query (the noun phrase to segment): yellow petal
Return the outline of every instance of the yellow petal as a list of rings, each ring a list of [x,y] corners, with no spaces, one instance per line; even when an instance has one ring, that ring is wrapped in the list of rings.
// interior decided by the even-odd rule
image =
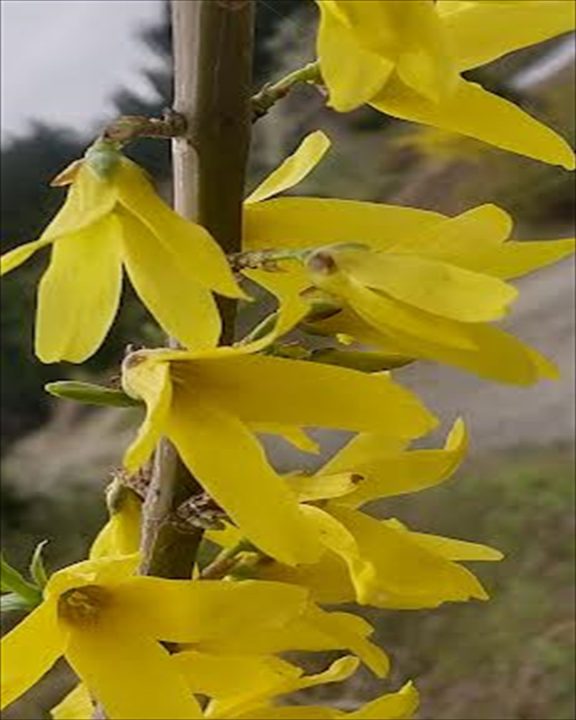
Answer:
[[[244,691],[226,699],[213,701],[210,705],[209,716],[215,718],[226,718],[242,716],[252,709],[256,709],[262,703],[273,697],[302,690],[311,687],[324,684],[343,681],[352,675],[358,666],[358,659],[349,656],[338,659],[325,671],[314,675],[303,676],[302,670],[295,666],[284,663],[287,668],[275,667],[270,664],[267,676],[261,673],[259,678],[256,674],[252,681],[247,683]],[[235,674],[234,666],[229,661],[228,668],[222,667],[222,671],[226,671],[230,674]],[[265,658],[269,660],[278,660],[275,658]],[[270,673],[273,668],[276,672]]]
[[[102,529],[92,544],[90,552],[90,559],[94,559],[132,554],[138,552],[140,544],[141,512],[142,501],[128,488],[124,488],[119,500],[120,506],[116,507],[107,523]]]
[[[0,645],[2,661],[0,665],[0,708],[2,709],[16,700],[39,680],[52,666],[63,652],[63,637],[57,623],[55,602],[44,601],[2,638]]]
[[[404,238],[389,250],[400,253],[408,252],[424,257],[440,260],[471,269],[468,262],[486,248],[493,250],[500,248],[512,231],[513,223],[511,216],[501,208],[492,204],[485,204],[474,208],[425,230],[411,238]]]
[[[487,273],[496,277],[508,279],[524,275],[568,257],[574,253],[575,243],[573,239],[562,239],[558,240],[506,242],[498,246],[489,246],[479,247],[475,253],[466,256],[457,263],[475,271]]]
[[[66,658],[76,673],[83,681],[93,696],[102,703],[107,717],[113,720],[164,720],[168,718],[176,720],[189,720],[203,717],[202,711],[190,692],[185,681],[171,661],[168,651],[152,639],[125,631],[121,625],[109,622],[99,626],[98,630],[85,628],[71,631],[66,651]]]
[[[416,450],[408,452],[386,452],[386,445],[380,448],[381,436],[360,435],[355,438],[322,469],[320,473],[351,467],[350,462],[354,462],[355,471],[365,479],[351,492],[340,498],[338,502],[349,507],[357,507],[376,499],[419,491],[439,484],[451,476],[465,457],[468,444],[466,429],[463,421],[459,419],[455,423],[448,437],[445,448],[441,450]]]
[[[168,580],[150,577],[132,577],[115,589],[118,611],[127,620],[133,617],[134,627],[138,627],[160,640],[182,643],[194,643],[197,648],[218,648],[230,635],[241,653],[253,654],[250,643],[251,633],[261,633],[274,632],[302,614],[308,602],[308,594],[304,589],[279,583],[247,580],[240,583],[204,580]]]
[[[410,533],[397,529],[357,511],[330,502],[328,509],[333,518],[342,524],[353,537],[359,551],[354,553],[352,544],[333,547],[348,563],[357,588],[359,602],[385,608],[394,595],[422,598],[422,607],[433,607],[446,601],[465,601],[471,598],[486,599],[486,594],[479,582],[469,571],[425,549],[410,539]]]
[[[310,286],[309,278],[303,268],[292,263],[287,272],[269,272],[261,270],[250,270],[242,272],[246,277],[260,285],[278,298],[278,316],[274,330],[274,337],[278,337],[292,330],[309,312],[309,302],[301,296],[302,291]]]
[[[170,377],[170,367],[168,363],[156,362],[149,360],[130,365],[131,361],[130,356],[125,362],[123,370],[123,384],[127,392],[135,397],[144,399],[146,406],[146,417],[139,429],[137,436],[124,455],[124,465],[128,471],[134,472],[138,469],[148,460],[164,431],[172,401],[172,385]]]
[[[190,274],[194,273],[196,283],[228,297],[241,298],[246,297],[235,281],[224,253],[208,232],[201,226],[185,219],[169,208],[156,193],[143,172],[138,166],[124,157],[117,171],[117,178],[120,203],[131,213],[137,217],[157,238],[167,251],[173,255],[176,263],[186,268]]]
[[[383,94],[371,103],[379,110],[396,117],[437,127],[469,136],[503,149],[571,170],[575,167],[574,153],[566,141],[558,134],[507,100],[485,90],[479,85],[461,80],[452,94],[440,103],[432,103],[399,82],[389,84]]]
[[[395,338],[398,333],[411,336],[426,343],[432,343],[460,350],[474,350],[476,346],[469,333],[469,325],[432,314],[393,298],[384,293],[372,291],[342,272],[335,272],[329,275],[312,274],[312,278],[319,287],[346,302],[355,313],[367,323],[380,331],[384,335],[388,334]],[[414,356],[412,352],[406,352],[407,357]]]
[[[505,315],[508,306],[517,296],[517,290],[496,278],[462,269],[454,265],[422,257],[395,254],[348,250],[342,250],[334,254],[338,267],[364,286],[381,291],[397,299],[436,315],[466,322],[480,322],[498,319]]]
[[[316,166],[330,147],[330,140],[323,132],[318,130],[308,135],[301,143],[294,153],[290,156],[261,183],[248,197],[245,201],[246,204],[256,203],[269,198],[293,187],[308,175]]]
[[[355,602],[356,594],[347,566],[340,556],[328,550],[315,564],[303,564],[293,567],[281,564],[276,562],[272,563],[264,561],[256,563],[253,567],[254,576],[264,580],[269,580],[298,585],[309,590],[311,594],[311,599],[322,604],[338,604]]]
[[[298,198],[275,199],[246,207],[244,215],[244,246],[245,250],[264,249],[274,247],[313,247],[337,243],[359,242],[384,250],[405,238],[410,238],[441,222],[445,217],[435,212],[405,207],[349,200],[335,200],[319,198]]]
[[[348,310],[316,324],[322,332],[331,334],[343,332],[366,344],[381,347],[387,352],[391,350],[407,356],[420,357],[445,363],[468,370],[484,378],[519,385],[530,385],[543,378],[558,379],[558,371],[552,363],[538,352],[498,328],[485,324],[463,324],[438,318],[416,309],[405,306],[401,310],[406,320],[403,325],[397,312],[385,315],[385,320],[380,321],[380,316],[363,312],[365,320]],[[434,318],[439,331],[443,326],[448,331],[434,339],[429,332]],[[454,337],[463,338],[462,347],[457,347],[455,343],[449,341]],[[396,302],[395,312],[401,306]]]
[[[312,529],[301,515],[296,497],[283,480],[268,463],[262,447],[244,424],[234,416],[219,409],[217,405],[206,404],[193,394],[179,393],[169,420],[167,433],[178,449],[181,456],[193,474],[248,538],[264,552],[289,564],[314,561],[321,554],[321,546]],[[240,485],[243,492],[237,492]]]
[[[505,556],[499,551],[486,545],[422,533],[414,532],[410,532],[410,538],[422,547],[451,561],[499,561]]]
[[[353,492],[363,481],[363,476],[355,472],[345,472],[347,473],[331,474],[306,475],[297,473],[287,476],[287,480],[290,486],[296,493],[300,502],[311,501],[346,496]]]
[[[275,656],[245,655],[214,655],[193,651],[184,651],[174,655],[172,659],[186,679],[192,692],[206,695],[212,698],[231,698],[235,708],[228,710],[235,713],[226,717],[235,716],[240,706],[256,697],[268,696],[269,691],[286,681],[299,677],[302,673],[301,669]],[[210,714],[217,717],[215,713]]]
[[[256,423],[249,425],[253,430],[258,433],[278,435],[297,449],[304,452],[317,455],[320,451],[319,444],[310,437],[305,431],[300,428],[271,423]]]
[[[574,3],[563,0],[533,0],[521,2],[514,0],[502,2],[462,2],[456,3],[451,0],[440,0],[437,4],[437,8],[454,48],[459,68],[463,71],[485,64],[513,51],[539,43],[573,29],[576,23],[576,8]]]
[[[137,293],[167,333],[173,336],[189,349],[203,349],[217,346],[221,331],[221,321],[219,312],[212,294],[205,286],[198,283],[198,272],[187,260],[179,257],[133,215],[123,212],[118,214],[122,225],[123,257],[128,275]]]
[[[330,4],[319,2],[320,20],[317,39],[317,54],[320,61],[322,76],[330,92],[330,106],[341,112],[347,112],[369,101],[386,83],[394,69],[394,61],[361,45],[347,26],[342,23]],[[346,57],[346,62],[342,62],[342,57]]]
[[[38,250],[52,242],[52,240],[37,240],[18,246],[11,250],[3,254],[0,258],[0,277],[23,264],[27,260]]]
[[[270,421],[299,427],[314,426],[343,429],[391,432],[398,437],[415,437],[425,433],[436,425],[435,419],[420,403],[416,397],[384,375],[371,375],[343,368],[302,361],[251,355],[239,355],[198,361],[187,368],[183,362],[178,372],[191,383],[196,383],[211,402],[249,423]]]
[[[97,350],[105,338],[118,308],[121,293],[122,273],[119,228],[115,217],[109,215],[85,229],[61,238],[53,246],[51,262],[39,285],[36,333],[36,351],[39,358],[47,363],[65,360],[72,362],[83,362]]]
[[[92,717],[94,712],[94,706],[89,693],[85,685],[81,682],[70,692],[66,695],[62,701],[51,710],[51,717],[55,720],[85,720]]]
[[[386,694],[366,704],[357,711],[347,714],[346,717],[355,720],[410,720],[418,708],[419,702],[419,694],[414,685],[410,681],[396,693]]]

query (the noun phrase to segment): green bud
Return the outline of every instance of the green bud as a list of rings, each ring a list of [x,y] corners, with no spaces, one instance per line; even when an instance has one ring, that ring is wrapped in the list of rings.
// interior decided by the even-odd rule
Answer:
[[[50,394],[59,398],[78,402],[91,405],[117,407],[128,407],[141,406],[142,402],[131,397],[121,390],[114,389],[89,383],[74,381],[56,381],[45,385],[45,390]]]

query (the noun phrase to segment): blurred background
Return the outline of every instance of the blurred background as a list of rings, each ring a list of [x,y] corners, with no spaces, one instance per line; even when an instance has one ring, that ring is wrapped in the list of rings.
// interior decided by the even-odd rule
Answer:
[[[421,362],[398,372],[398,379],[418,390],[443,420],[443,433],[460,413],[470,425],[473,446],[465,466],[443,487],[385,504],[381,514],[399,517],[420,529],[492,544],[506,552],[507,559],[496,567],[478,570],[494,597],[488,605],[446,606],[433,612],[367,612],[394,661],[393,684],[411,676],[423,691],[422,720],[564,720],[574,719],[574,525],[574,266],[569,260],[520,281],[521,297],[507,326],[560,364],[563,380],[524,390],[490,384],[452,370]],[[63,200],[62,190],[48,187],[49,179],[84,150],[106,121],[120,114],[158,114],[171,103],[171,35],[167,4],[162,0],[2,0],[2,252],[35,238]],[[126,344],[155,342],[154,325],[128,289],[121,315],[102,350],[85,366],[41,365],[31,353],[36,283],[48,259],[43,254],[2,280],[1,396],[3,501],[2,508],[3,547],[10,562],[23,569],[36,543],[48,537],[47,560],[52,569],[82,558],[105,517],[102,492],[138,419],[128,410],[96,410],[50,399],[41,389],[49,380],[69,378],[111,382]],[[574,176],[562,170],[495,150],[476,142],[388,118],[366,108],[344,116],[326,109],[314,88],[300,88],[256,125],[249,178],[251,187],[293,149],[305,133],[321,127],[336,142],[327,160],[297,189],[298,193],[372,200],[428,208],[454,214],[481,203],[496,202],[514,215],[516,239],[552,239],[574,235]],[[574,36],[568,35],[517,53],[469,74],[487,87],[520,104],[575,144]],[[310,0],[257,0],[255,89],[314,58],[315,8]],[[43,718],[70,685],[71,679],[60,667],[4,716],[19,720]],[[140,140],[129,152],[155,176],[163,193],[169,196],[169,144]],[[344,709],[389,687],[360,674],[337,700]],[[272,448],[280,470],[295,466],[285,448]],[[314,699],[335,699],[317,690]],[[326,450],[337,441],[324,436]]]

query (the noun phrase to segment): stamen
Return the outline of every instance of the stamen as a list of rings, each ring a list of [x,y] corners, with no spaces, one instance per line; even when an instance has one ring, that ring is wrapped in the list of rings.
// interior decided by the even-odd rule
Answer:
[[[60,597],[58,603],[58,614],[60,618],[65,620],[74,625],[92,625],[96,624],[101,615],[103,610],[109,606],[111,597],[109,592],[106,588],[95,585],[89,585],[79,588],[74,588],[63,593]]]

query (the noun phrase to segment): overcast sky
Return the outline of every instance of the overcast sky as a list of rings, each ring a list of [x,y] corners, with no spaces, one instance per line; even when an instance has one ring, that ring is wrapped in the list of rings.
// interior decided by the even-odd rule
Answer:
[[[158,61],[138,38],[138,30],[160,20],[162,8],[160,0],[1,0],[1,119],[3,141],[12,134],[24,134],[30,120],[34,119],[82,130],[112,110],[110,99],[115,91],[127,86],[150,98],[151,90],[142,74],[142,69],[156,66]]]

